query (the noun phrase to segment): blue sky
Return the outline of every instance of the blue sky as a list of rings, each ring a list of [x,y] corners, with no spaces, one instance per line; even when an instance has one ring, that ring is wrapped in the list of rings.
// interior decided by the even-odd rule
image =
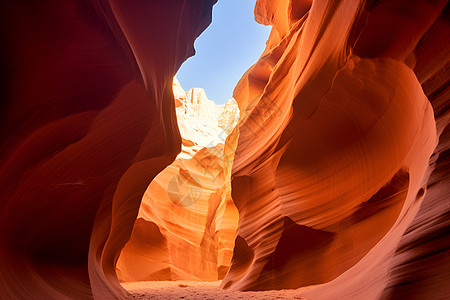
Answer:
[[[238,81],[249,67],[255,63],[263,51],[270,32],[271,27],[258,24],[254,19],[254,7],[256,0],[219,0],[213,9],[213,20],[211,24],[195,42],[196,55],[188,59],[181,67],[176,75],[181,85],[186,91],[194,87],[203,88],[208,98],[214,100],[216,104],[222,104],[232,97],[232,92]]]

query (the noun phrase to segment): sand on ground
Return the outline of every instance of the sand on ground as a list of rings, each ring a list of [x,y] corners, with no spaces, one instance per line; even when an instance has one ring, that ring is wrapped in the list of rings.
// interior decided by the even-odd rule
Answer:
[[[276,299],[304,299],[298,290],[281,290],[259,291],[253,291],[249,292],[222,290],[219,286],[221,281],[209,282],[183,281],[144,281],[140,282],[134,282],[122,283],[123,287],[131,293],[130,299],[204,299],[217,300],[221,299],[225,300],[236,299],[265,299],[269,300]]]

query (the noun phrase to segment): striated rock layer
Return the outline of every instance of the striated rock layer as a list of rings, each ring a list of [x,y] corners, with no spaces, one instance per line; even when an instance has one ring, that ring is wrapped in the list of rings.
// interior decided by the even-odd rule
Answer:
[[[449,294],[448,230],[449,191],[448,178],[448,133],[439,137],[449,123],[448,106],[449,51],[448,38],[448,6],[445,10],[446,1],[271,1],[259,0],[255,7],[256,21],[273,27],[266,49],[258,62],[247,71],[233,93],[242,113],[240,123],[227,139],[225,149],[235,149],[232,176],[232,198],[239,212],[239,220],[232,264],[222,283],[223,288],[246,290],[294,288],[316,285],[301,291],[305,297],[313,299],[340,299],[426,297],[431,295],[437,299]],[[419,273],[429,266],[426,276]]]
[[[115,265],[121,249],[129,239],[142,197],[151,180],[175,159],[181,148],[181,140],[177,126],[172,88],[173,77],[182,62],[194,53],[193,41],[210,24],[213,0],[190,1],[186,0],[160,1],[73,0],[27,1],[3,1],[0,5],[3,38],[1,58],[3,72],[0,129],[0,299],[101,299],[124,298],[126,293],[117,280]]]
[[[229,132],[235,111],[230,101],[220,114],[199,89],[186,93],[176,86],[173,98],[173,76],[183,61],[194,53],[193,41],[211,21],[212,0],[119,1],[115,0],[69,0],[29,1],[19,0],[0,3],[3,40],[1,58],[3,77],[0,102],[0,286],[1,299],[118,299],[128,296],[117,281],[166,279],[215,280],[222,277],[231,261],[231,265],[221,285],[226,289],[243,290],[301,288],[298,293],[310,299],[445,299],[450,294],[449,189],[449,17],[447,0],[322,0],[258,0],[255,9],[256,21],[273,27],[265,52],[243,77],[235,90],[241,120],[222,146],[220,142]],[[211,117],[199,123],[198,113]]]
[[[223,154],[225,137],[234,127],[239,117],[239,111],[235,100],[231,99],[226,104],[217,106],[207,98],[203,89],[192,89],[185,93],[175,78],[174,91],[178,123],[183,141],[182,150],[174,162],[154,178],[144,195],[131,238],[122,251],[117,264],[118,279],[124,282],[151,280],[191,280],[216,281],[223,278],[230,265],[238,217],[238,213],[232,201],[230,183],[231,165],[224,160]]]

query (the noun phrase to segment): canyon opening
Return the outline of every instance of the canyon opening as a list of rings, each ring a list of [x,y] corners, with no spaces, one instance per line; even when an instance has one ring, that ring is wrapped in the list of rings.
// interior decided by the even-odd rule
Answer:
[[[276,299],[446,299],[450,293],[449,176],[450,115],[449,106],[450,25],[448,1],[365,0],[197,0],[58,0],[34,1],[1,1],[3,47],[1,57],[2,83],[0,109],[0,299]],[[249,31],[254,25],[265,30],[262,34]],[[233,29],[232,39],[228,40],[225,31]],[[195,64],[205,54],[202,66]]]
[[[235,149],[229,144],[225,150],[226,139],[235,128],[239,120],[239,107],[235,100],[230,97],[238,80],[252,64],[256,62],[264,49],[270,30],[254,21],[254,11],[255,1],[246,1],[234,0],[215,4],[213,11],[212,24],[199,36],[195,44],[195,56],[190,58],[181,67],[173,81],[173,89],[177,121],[182,141],[182,150],[173,163],[154,178],[143,197],[131,238],[122,251],[117,264],[118,279],[122,282],[182,280],[187,281],[215,281],[222,280],[230,267],[239,215],[231,196],[231,170]],[[190,88],[187,93],[180,82],[187,82]],[[216,97],[214,101],[207,99],[210,93]]]

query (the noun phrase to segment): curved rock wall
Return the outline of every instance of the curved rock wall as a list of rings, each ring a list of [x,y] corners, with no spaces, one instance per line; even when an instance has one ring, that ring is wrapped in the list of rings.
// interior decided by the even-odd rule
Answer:
[[[240,215],[232,266],[221,284],[225,288],[248,290],[296,288],[312,285],[318,286],[301,290],[308,299],[353,299],[419,295],[426,295],[427,287],[434,288],[433,295],[441,296],[449,293],[442,283],[448,281],[448,275],[429,270],[441,287],[425,278],[420,284],[412,283],[421,275],[411,274],[407,263],[412,262],[420,269],[428,263],[436,266],[448,260],[448,246],[438,243],[445,238],[446,222],[435,225],[448,214],[448,192],[442,170],[447,164],[448,143],[443,135],[436,150],[439,136],[448,124],[448,43],[443,42],[448,31],[448,9],[444,9],[447,1],[307,1],[267,1],[259,0],[255,8],[256,18],[260,23],[271,24],[273,28],[265,51],[257,63],[248,70],[235,89],[234,96],[240,106],[241,120],[237,128],[227,139],[225,149],[235,149],[232,177],[232,196]],[[435,232],[436,239],[423,237],[426,232]],[[415,253],[413,249],[421,249],[422,256]],[[406,282],[411,291],[402,287]]]
[[[239,112],[235,101],[231,98],[226,104],[217,106],[207,98],[203,89],[195,88],[185,93],[175,79],[174,90],[178,123],[183,141],[182,150],[173,163],[154,178],[144,195],[131,238],[121,253],[117,266],[117,272],[120,280],[126,282],[150,280],[189,280],[216,281],[223,278],[229,267],[231,260],[238,218],[238,214],[231,198],[230,178],[231,174],[230,164],[225,161],[223,155],[225,138],[234,127],[239,117]]]
[[[0,281],[1,299],[107,299],[125,297],[126,291],[120,286],[115,273],[115,264],[121,249],[129,238],[142,197],[152,178],[173,161],[180,150],[181,142],[176,120],[172,89],[172,78],[183,61],[193,54],[193,41],[210,23],[213,0],[187,1],[141,1],[89,0],[56,1],[2,1],[0,6],[3,42],[1,58],[4,83],[1,106],[0,191]]]
[[[127,297],[116,276],[123,280],[174,279],[214,280],[222,277],[232,260],[221,287],[242,290],[300,288],[299,293],[310,299],[445,298],[449,293],[449,167],[449,14],[447,1],[408,0],[257,1],[255,12],[256,21],[273,27],[264,55],[244,75],[233,93],[241,113],[239,125],[229,134],[224,146],[208,145],[212,132],[210,126],[202,127],[186,114],[194,102],[173,101],[172,79],[182,62],[193,53],[193,41],[211,21],[212,0],[119,1],[115,0],[70,0],[29,1],[19,0],[0,3],[3,43],[0,57],[3,75],[0,103],[0,296],[7,299],[106,299]],[[200,200],[193,201],[191,188],[202,180]],[[213,119],[224,130],[231,118],[225,114]],[[202,95],[194,90],[184,99],[202,99]],[[218,182],[198,178],[211,171]],[[233,254],[230,247],[239,216]],[[201,168],[192,165],[194,156],[202,162]],[[189,124],[179,131],[176,122]],[[212,163],[223,155],[223,164]],[[205,139],[193,140],[200,133]],[[184,151],[177,157],[183,142]]]

